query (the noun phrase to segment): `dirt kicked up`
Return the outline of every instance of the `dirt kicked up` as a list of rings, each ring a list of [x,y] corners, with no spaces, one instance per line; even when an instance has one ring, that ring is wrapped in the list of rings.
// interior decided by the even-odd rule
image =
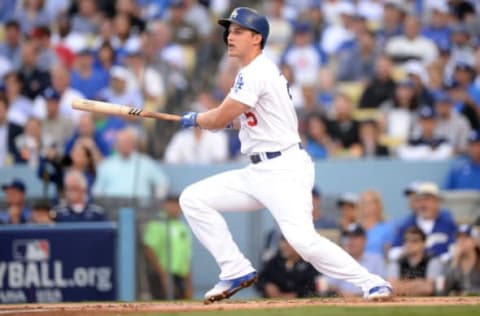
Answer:
[[[367,302],[361,299],[355,298],[308,299],[288,300],[262,300],[242,301],[234,300],[217,303],[210,305],[205,305],[201,302],[161,302],[139,303],[75,303],[41,304],[0,305],[0,315],[14,315],[18,316],[29,315],[43,316],[84,315],[92,316],[95,315],[119,315],[138,314],[161,313],[165,312],[176,313],[200,311],[217,311],[240,310],[272,309],[308,306],[398,306],[450,306],[473,305],[480,305],[480,297],[430,297],[418,298],[396,297],[391,301],[387,302]]]

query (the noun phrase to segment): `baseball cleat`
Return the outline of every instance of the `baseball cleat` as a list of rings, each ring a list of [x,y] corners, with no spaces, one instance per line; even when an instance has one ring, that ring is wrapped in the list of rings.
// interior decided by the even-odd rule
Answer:
[[[373,301],[387,301],[392,299],[393,297],[393,290],[390,286],[386,285],[381,285],[383,286],[377,286],[372,288],[366,293],[364,297],[366,300]]]
[[[257,273],[255,271],[248,274],[238,278],[229,280],[222,280],[217,283],[214,287],[205,294],[204,304],[210,304],[214,302],[229,298],[237,292],[242,289],[248,287],[257,281],[258,279]]]

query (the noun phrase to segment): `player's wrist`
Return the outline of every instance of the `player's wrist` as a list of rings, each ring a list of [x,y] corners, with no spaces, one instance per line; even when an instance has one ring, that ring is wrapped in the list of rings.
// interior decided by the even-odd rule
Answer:
[[[198,126],[197,120],[198,112],[184,112],[181,117],[180,123],[183,128],[199,127]]]

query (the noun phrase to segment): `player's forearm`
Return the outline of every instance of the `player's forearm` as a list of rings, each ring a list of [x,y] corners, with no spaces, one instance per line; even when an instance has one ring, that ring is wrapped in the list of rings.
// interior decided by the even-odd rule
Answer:
[[[212,130],[221,129],[226,127],[233,119],[228,116],[222,114],[220,108],[216,108],[209,111],[198,114],[197,119],[197,124],[202,128]]]

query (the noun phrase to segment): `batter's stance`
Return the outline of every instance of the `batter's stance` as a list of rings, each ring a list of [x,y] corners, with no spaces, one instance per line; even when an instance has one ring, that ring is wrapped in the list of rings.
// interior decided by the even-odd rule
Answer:
[[[240,7],[234,10],[229,17],[218,21],[225,29],[223,37],[228,47],[228,55],[239,60],[241,67],[230,93],[218,107],[203,113],[189,112],[182,116],[181,123],[183,127],[197,127],[214,130],[224,128],[239,118],[241,147],[242,153],[250,156],[251,163],[243,169],[222,173],[189,186],[181,194],[180,203],[186,218],[195,235],[214,257],[221,270],[218,283],[205,294],[205,304],[228,298],[239,290],[256,282],[257,274],[251,263],[239,250],[220,211],[250,211],[266,208],[271,212],[285,237],[303,258],[325,275],[348,281],[362,288],[365,298],[369,300],[391,298],[392,292],[390,284],[378,276],[370,273],[339,247],[315,231],[312,220],[312,203],[311,192],[314,180],[314,169],[312,161],[300,144],[297,119],[289,92],[287,82],[275,64],[262,53],[269,31],[269,25],[266,18],[250,8]]]

